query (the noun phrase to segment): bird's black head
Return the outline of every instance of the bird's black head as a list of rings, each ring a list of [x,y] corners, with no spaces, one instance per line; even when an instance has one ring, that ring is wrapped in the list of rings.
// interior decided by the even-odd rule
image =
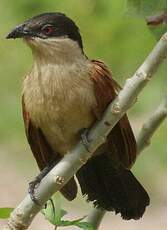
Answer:
[[[30,19],[25,21],[23,24],[19,25],[13,30],[8,34],[6,38],[9,39],[13,38],[13,39],[17,38],[21,38],[36,37],[43,39],[53,38],[56,37],[56,38],[61,37],[66,37],[71,39],[77,42],[81,49],[83,49],[82,40],[79,30],[79,29],[76,25],[73,20],[72,20],[64,14],[60,13],[44,13],[39,15],[38,15]]]

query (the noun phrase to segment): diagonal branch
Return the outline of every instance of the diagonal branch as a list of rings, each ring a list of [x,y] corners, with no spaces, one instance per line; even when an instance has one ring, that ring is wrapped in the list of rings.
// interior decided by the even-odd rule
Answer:
[[[161,103],[158,107],[143,125],[142,128],[137,137],[137,141],[138,153],[139,154],[150,144],[150,140],[153,135],[155,132],[166,118],[167,118],[167,96],[165,96]],[[107,211],[96,208],[93,208],[90,212],[87,218],[87,222],[91,224],[93,226],[94,230],[98,230],[98,229],[103,218],[106,212]]]
[[[137,71],[132,78],[127,80],[124,87],[120,92],[116,99],[109,106],[105,112],[103,117],[100,122],[96,123],[94,127],[90,130],[88,138],[91,140],[89,144],[89,151],[85,149],[82,143],[78,143],[72,152],[67,154],[47,175],[43,180],[39,187],[37,191],[37,197],[41,204],[41,206],[34,204],[28,194],[25,198],[19,205],[12,213],[10,218],[7,224],[2,230],[23,230],[28,228],[36,214],[42,209],[42,207],[52,195],[66,184],[67,182],[77,171],[91,156],[94,151],[103,143],[104,143],[108,134],[115,125],[125,113],[134,103],[138,95],[146,85],[151,78],[153,74],[157,69],[160,64],[167,55],[167,33],[163,35],[163,36],[157,44],[141,66]]]
[[[153,113],[143,125],[142,128],[137,137],[138,149],[138,154],[140,154],[148,145],[149,147],[151,137],[152,137],[155,132],[167,116],[167,96],[165,96],[163,100],[156,110]]]

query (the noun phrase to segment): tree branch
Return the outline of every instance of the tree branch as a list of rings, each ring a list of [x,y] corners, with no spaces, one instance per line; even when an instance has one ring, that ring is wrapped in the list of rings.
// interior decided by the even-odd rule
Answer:
[[[138,149],[138,154],[140,154],[144,149],[145,148],[150,145],[150,140],[153,135],[158,128],[167,116],[167,96],[165,96],[163,100],[156,110],[153,113],[143,125],[142,128],[137,137]]]
[[[138,153],[139,154],[150,144],[150,140],[153,135],[165,119],[167,116],[167,96],[165,96],[161,103],[158,107],[143,125],[142,128],[137,137],[137,141]],[[87,222],[92,224],[91,225],[94,227],[94,230],[98,230],[98,229],[103,218],[106,212],[105,210],[97,209],[98,208],[93,208],[90,212],[87,218]]]
[[[94,230],[98,230],[98,229],[103,218],[106,212],[106,211],[101,209],[95,208],[93,208],[89,214],[86,219],[86,222],[90,223],[92,226]]]
[[[125,113],[127,109],[131,107],[134,103],[138,95],[151,78],[153,74],[156,70],[167,54],[167,33],[162,36],[162,37],[153,50],[141,66],[137,71],[132,78],[127,80],[124,87],[120,92],[116,99],[109,106],[105,112],[100,122],[96,123],[94,127],[90,131],[88,137],[90,141],[89,146],[89,151],[85,149],[85,147],[79,142],[72,152],[65,155],[63,159],[50,171],[42,181],[38,188],[36,193],[37,197],[41,204],[41,206],[34,204],[28,194],[26,197],[12,213],[10,218],[7,224],[2,230],[22,230],[27,229],[31,222],[35,216],[42,208],[42,207],[52,195],[67,183],[67,182],[78,170],[91,156],[94,151],[102,144],[104,143],[108,134],[115,125]]]

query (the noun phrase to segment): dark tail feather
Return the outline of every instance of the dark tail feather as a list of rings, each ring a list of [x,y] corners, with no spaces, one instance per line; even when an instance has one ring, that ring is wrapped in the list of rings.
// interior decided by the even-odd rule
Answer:
[[[149,205],[149,197],[146,191],[129,170],[126,169],[121,166],[114,168],[111,160],[107,154],[102,154],[92,158],[78,171],[76,175],[79,181],[83,195],[87,195],[88,201],[92,201],[96,207],[100,207],[108,211],[115,211],[116,214],[121,213],[122,218],[127,220],[132,219],[137,219],[141,218],[145,211],[145,207]]]
[[[77,185],[73,176],[65,185],[64,187],[60,189],[60,191],[63,195],[64,197],[70,201],[71,201],[76,198],[77,194]]]

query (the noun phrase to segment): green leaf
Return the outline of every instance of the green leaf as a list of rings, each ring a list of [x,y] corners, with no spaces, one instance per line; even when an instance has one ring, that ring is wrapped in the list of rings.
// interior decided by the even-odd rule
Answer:
[[[42,212],[45,216],[46,219],[50,221],[49,222],[53,224],[53,225],[57,225],[61,222],[61,218],[68,213],[66,211],[61,209],[60,206],[60,198],[59,194],[54,194],[56,195],[52,196],[51,200],[48,201],[47,204],[46,208],[42,210]]]
[[[85,218],[84,216],[83,218],[81,218],[77,220],[70,221],[66,220],[63,220],[59,223],[60,224],[55,226],[63,227],[72,226],[76,226],[82,229],[87,230],[94,230],[94,229],[90,223],[84,222],[79,222]]]
[[[61,222],[59,226],[69,226],[74,225],[78,226],[78,224],[82,222],[79,221],[82,221],[86,216],[83,217],[75,220],[70,221],[66,220],[61,220]]]
[[[85,222],[81,222],[75,225],[85,230],[94,230],[94,229],[90,223]]]
[[[13,208],[0,208],[0,219],[6,219],[10,217],[10,214],[13,210]]]
[[[62,227],[69,226],[76,226],[82,229],[87,230],[94,230],[90,223],[84,222],[82,222],[84,218],[85,219],[86,216],[85,216],[81,218],[70,221],[68,220],[62,220],[62,219],[67,213],[67,211],[62,209],[61,210],[61,205],[60,196],[56,194],[52,197],[51,202],[50,199],[47,203],[47,204],[46,208],[42,210],[42,212],[45,216],[46,219],[50,221],[49,222],[56,226]]]

